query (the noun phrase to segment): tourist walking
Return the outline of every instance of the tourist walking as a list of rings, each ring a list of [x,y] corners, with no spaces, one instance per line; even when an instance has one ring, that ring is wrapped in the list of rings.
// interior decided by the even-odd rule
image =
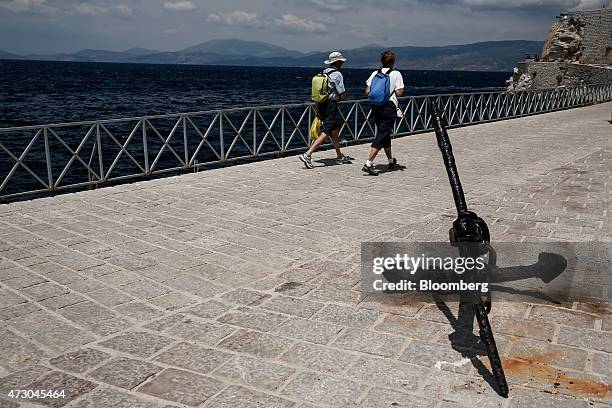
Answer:
[[[338,102],[346,99],[346,92],[343,81],[343,76],[340,70],[343,64],[346,60],[340,52],[332,52],[324,63],[329,66],[319,74],[313,78],[313,99],[316,104],[316,111],[317,117],[321,120],[320,135],[312,144],[306,152],[298,157],[304,164],[309,169],[313,168],[311,156],[324,143],[328,136],[331,136],[333,146],[336,152],[338,164],[351,164],[351,158],[342,154],[339,141],[339,132],[342,125],[342,122],[338,106]]]
[[[374,167],[373,162],[380,150],[384,149],[386,155],[388,160],[388,169],[393,170],[397,164],[396,158],[392,156],[391,145],[391,135],[395,122],[397,116],[402,117],[402,112],[399,103],[398,97],[403,96],[403,91],[404,85],[402,76],[400,72],[394,69],[395,59],[395,54],[391,51],[386,51],[381,54],[382,68],[375,71],[367,78],[365,92],[371,103],[377,130],[368,158],[361,170],[372,176],[377,176],[378,172]]]

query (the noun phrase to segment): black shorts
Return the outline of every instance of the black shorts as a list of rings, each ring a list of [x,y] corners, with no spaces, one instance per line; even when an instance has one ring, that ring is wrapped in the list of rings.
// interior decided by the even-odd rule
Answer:
[[[385,105],[379,106],[373,106],[372,110],[377,128],[377,132],[374,140],[371,146],[378,149],[391,147],[391,135],[395,123],[396,113],[396,106],[392,101],[388,101]]]
[[[322,133],[326,133],[329,137],[334,129],[338,129],[342,126],[342,122],[340,119],[340,115],[337,102],[332,100],[327,100],[323,102],[318,104],[318,111],[319,117],[322,122],[320,130]]]

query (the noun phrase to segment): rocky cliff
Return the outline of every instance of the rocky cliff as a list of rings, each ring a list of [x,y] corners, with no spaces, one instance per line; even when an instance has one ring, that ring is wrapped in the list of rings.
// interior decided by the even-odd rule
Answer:
[[[562,14],[550,29],[543,47],[541,60],[527,60],[519,63],[512,76],[506,83],[508,91],[514,91],[561,86],[571,87],[575,86],[612,83],[612,8],[592,11],[576,11]]]
[[[545,62],[580,62],[582,54],[585,22],[581,19],[573,16],[565,15],[555,23],[554,23],[550,29],[542,51],[541,61]]]

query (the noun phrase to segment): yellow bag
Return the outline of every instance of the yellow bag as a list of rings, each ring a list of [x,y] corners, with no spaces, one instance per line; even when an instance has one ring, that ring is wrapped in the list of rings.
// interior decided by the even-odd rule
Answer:
[[[320,132],[321,120],[317,117],[315,117],[310,127],[309,132],[310,139],[314,140],[318,138],[320,134]]]

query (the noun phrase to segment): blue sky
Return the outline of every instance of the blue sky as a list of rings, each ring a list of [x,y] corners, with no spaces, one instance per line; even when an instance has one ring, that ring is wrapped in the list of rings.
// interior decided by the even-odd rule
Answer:
[[[577,9],[598,9],[605,5],[610,8],[610,0],[379,0],[227,0],[219,1],[197,0],[0,0],[0,50],[21,53],[47,53],[72,52],[87,48],[118,50],[139,47],[174,51],[214,38],[234,38],[263,41],[302,51],[345,49],[373,43],[390,46],[411,45],[443,45],[492,40],[517,39],[542,40],[558,12]]]

